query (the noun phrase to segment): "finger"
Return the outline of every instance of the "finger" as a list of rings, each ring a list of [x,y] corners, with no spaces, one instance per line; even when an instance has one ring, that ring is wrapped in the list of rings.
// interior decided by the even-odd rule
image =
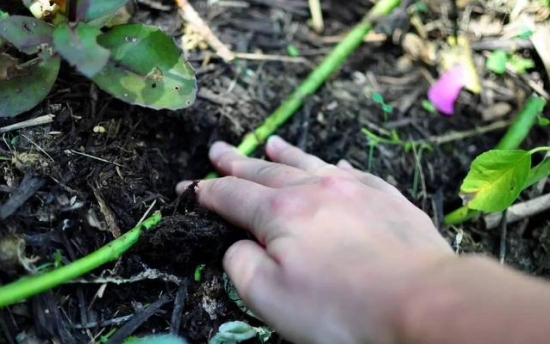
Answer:
[[[340,160],[337,165],[337,167],[347,172],[358,180],[365,185],[396,196],[403,197],[402,193],[393,186],[385,181],[383,179],[369,173],[364,172],[354,168],[348,161],[344,160]]]
[[[242,228],[249,230],[260,242],[264,243],[268,232],[271,239],[281,234],[277,230],[277,228],[269,228],[266,224],[270,222],[269,205],[273,194],[274,189],[235,177],[224,177],[219,179],[206,180],[199,182],[196,191],[198,202],[205,207],[215,212],[230,222]],[[279,231],[284,230],[281,227]]]
[[[239,295],[248,307],[262,317],[262,308],[263,300],[267,296],[271,295],[271,288],[276,284],[275,277],[278,268],[277,264],[262,247],[255,242],[248,240],[244,240],[235,243],[229,248],[224,257],[223,262],[224,269],[227,274],[233,283]]]
[[[306,180],[311,179],[312,175],[297,168],[285,165],[269,162],[263,160],[250,158],[245,156],[232,146],[222,142],[217,142],[211,147],[209,155],[212,162],[220,173],[237,177],[270,187],[279,188],[297,184]]]
[[[305,171],[314,173],[326,168],[330,169],[334,167],[315,156],[308,154],[296,147],[290,144],[278,136],[271,136],[268,140],[266,147],[267,154],[272,161],[292,166]]]

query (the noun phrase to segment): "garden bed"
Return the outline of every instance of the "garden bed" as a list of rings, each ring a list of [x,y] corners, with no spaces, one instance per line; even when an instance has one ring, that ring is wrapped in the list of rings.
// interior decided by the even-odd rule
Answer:
[[[244,59],[229,65],[199,43],[187,53],[200,83],[197,101],[190,107],[180,111],[155,111],[122,103],[101,91],[65,63],[52,93],[36,108],[14,119],[0,119],[0,127],[49,114],[55,115],[53,123],[0,134],[0,214],[10,214],[0,221],[0,237],[4,245],[23,240],[30,271],[49,263],[66,264],[97,249],[134,226],[146,214],[160,209],[165,217],[159,226],[142,237],[137,246],[117,260],[80,279],[0,311],[0,343],[12,343],[23,335],[63,343],[92,343],[123,328],[117,336],[173,331],[189,339],[191,343],[205,343],[225,321],[242,320],[258,325],[258,321],[245,315],[227,296],[220,262],[226,247],[247,234],[198,207],[190,193],[177,197],[173,187],[181,179],[200,179],[212,170],[207,157],[208,146],[218,139],[236,144],[268,116],[284,100],[370,7],[369,1],[323,1],[326,29],[321,37],[308,26],[309,12],[307,1],[274,0],[220,1],[210,5],[202,1],[190,1],[223,42],[237,51],[271,55],[273,61]],[[463,204],[457,193],[474,157],[494,147],[506,131],[506,127],[493,124],[513,119],[533,91],[528,83],[547,79],[543,65],[532,48],[521,49],[518,53],[535,58],[536,67],[520,77],[511,75],[497,76],[485,69],[483,48],[473,53],[485,91],[479,97],[463,91],[453,117],[428,112],[422,104],[432,80],[438,78],[437,68],[418,61],[406,61],[400,42],[379,41],[372,36],[316,94],[307,99],[301,110],[277,134],[333,164],[343,157],[359,168],[370,171],[389,181],[438,222],[442,233],[452,244],[463,230],[460,253],[476,252],[504,258],[505,262],[533,275],[550,276],[550,225],[547,212],[503,227],[487,230],[478,219],[458,226],[442,226],[443,215]],[[173,2],[137,1],[137,10],[132,20],[160,26],[166,33],[180,40],[183,22]],[[405,150],[403,146],[380,143],[372,148],[363,128],[382,136],[394,130],[402,140],[441,140],[447,143],[431,144],[432,150]],[[3,245],[0,257],[0,282],[4,285],[28,273]],[[448,17],[428,5],[427,22],[442,29],[430,31],[430,41],[441,41],[444,30],[450,30]],[[549,127],[535,126],[522,146],[527,149],[550,144]],[[494,22],[505,21],[506,16],[488,5],[470,6],[472,23],[487,14]],[[373,99],[376,92],[394,109],[388,115]],[[510,106],[500,118],[487,118],[487,109]],[[492,126],[497,127],[483,134],[454,135]],[[409,26],[396,20],[384,23],[408,32]],[[523,192],[521,201],[537,197],[536,191]],[[289,59],[289,51],[298,50],[299,57]],[[550,186],[542,186],[538,193],[549,193]],[[197,267],[204,264],[204,271],[197,277]],[[270,343],[281,342],[275,334]]]

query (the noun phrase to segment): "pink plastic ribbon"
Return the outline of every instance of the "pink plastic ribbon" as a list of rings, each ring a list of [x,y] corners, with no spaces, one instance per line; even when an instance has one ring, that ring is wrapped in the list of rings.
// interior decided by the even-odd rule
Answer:
[[[446,115],[454,115],[454,107],[460,93],[465,84],[466,68],[461,65],[458,65],[441,75],[435,84],[431,86],[428,92],[428,98],[430,101],[438,110]]]

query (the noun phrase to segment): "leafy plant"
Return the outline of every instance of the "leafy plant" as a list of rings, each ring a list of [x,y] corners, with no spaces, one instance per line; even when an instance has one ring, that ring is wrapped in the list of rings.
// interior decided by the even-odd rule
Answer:
[[[469,209],[487,212],[500,212],[509,207],[519,196],[522,191],[546,176],[550,174],[550,166],[542,164],[531,169],[532,154],[543,151],[550,151],[550,147],[540,147],[530,151],[518,150],[493,150],[483,153],[473,161],[470,170],[461,187],[461,195]]]
[[[491,53],[487,59],[486,63],[486,67],[493,72],[497,74],[504,74],[508,67],[514,71],[519,74],[524,74],[528,70],[535,67],[534,60],[521,57],[513,54],[509,54],[502,50],[496,50]]]
[[[43,100],[50,92],[58,76],[62,58],[82,74],[93,81],[100,89],[125,102],[155,109],[182,109],[194,103],[197,87],[193,69],[185,59],[181,51],[172,39],[156,27],[140,24],[123,24],[101,30],[129,0],[72,0],[60,1],[22,0],[35,17],[14,15],[10,16],[0,11],[0,48],[7,43],[28,57],[22,63],[19,58],[0,52],[0,117],[12,117],[31,109]]]

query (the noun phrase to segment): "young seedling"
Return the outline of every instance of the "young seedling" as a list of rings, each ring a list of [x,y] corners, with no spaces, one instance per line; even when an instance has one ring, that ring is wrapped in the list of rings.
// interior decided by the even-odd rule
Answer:
[[[550,174],[550,157],[544,160],[536,166],[531,167],[531,155],[541,151],[548,150],[548,147],[542,147],[527,151],[516,150],[527,136],[547,103],[544,99],[536,96],[531,96],[527,101],[524,107],[517,116],[515,121],[493,151],[486,152],[477,158],[464,182],[461,187],[461,192],[465,205],[446,215],[444,221],[445,225],[456,225],[473,218],[483,212],[496,212],[504,210],[514,202],[522,191]]]
[[[31,109],[42,101],[49,93],[56,81],[62,59],[66,60],[79,72],[91,80],[101,89],[115,97],[128,103],[156,109],[182,109],[194,103],[197,87],[193,69],[183,56],[182,52],[172,39],[156,27],[142,24],[124,24],[101,30],[104,26],[129,0],[78,0],[54,1],[22,0],[36,18],[24,16],[8,16],[0,11],[0,48],[5,42],[29,57],[24,62],[3,52],[0,56],[0,117],[12,117]]]
[[[550,147],[540,147],[530,151],[518,150],[492,150],[484,153],[475,159],[472,164],[470,170],[461,187],[461,196],[469,209],[485,212],[500,212],[511,206],[518,197],[522,191],[538,181],[540,177],[544,177],[550,174],[550,169],[544,170],[539,168],[535,171],[531,170],[532,155],[539,152],[550,151]]]
[[[384,120],[386,123],[388,119],[388,117],[393,111],[393,106],[390,105],[386,103],[381,93],[376,92],[372,95],[372,99],[375,103],[379,105],[383,112]]]

